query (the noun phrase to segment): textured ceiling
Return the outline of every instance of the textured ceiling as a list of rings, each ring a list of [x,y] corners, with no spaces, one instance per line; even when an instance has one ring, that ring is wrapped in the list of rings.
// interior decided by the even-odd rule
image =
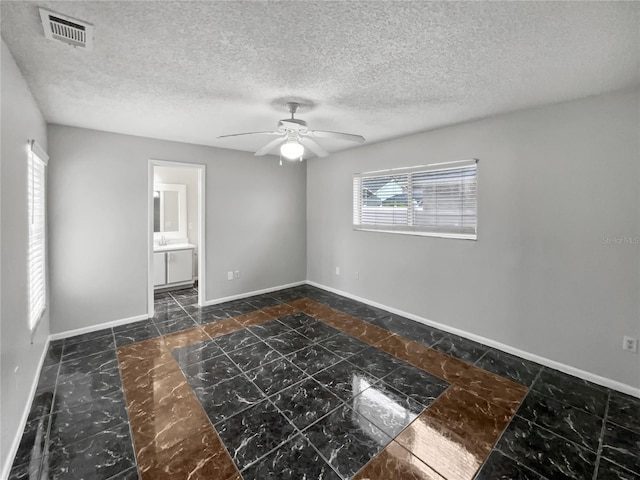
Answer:
[[[283,104],[286,99],[302,99],[314,105],[299,112],[311,128],[363,134],[369,143],[493,114],[630,87],[640,83],[640,2],[449,2],[387,1],[205,2],[115,1],[25,2],[1,1],[1,33],[30,86],[48,122],[150,137],[254,151],[271,138],[216,140],[218,135],[275,128],[278,119],[286,117]],[[44,38],[38,12],[38,5],[95,24],[94,50],[86,52]],[[354,146],[347,142],[319,140],[330,152]]]

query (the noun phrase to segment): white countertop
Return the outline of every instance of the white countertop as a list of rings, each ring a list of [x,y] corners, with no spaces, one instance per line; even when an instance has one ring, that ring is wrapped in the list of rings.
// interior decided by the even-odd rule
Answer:
[[[179,244],[158,245],[154,245],[154,252],[162,252],[178,250],[195,249],[196,247],[195,245],[187,243],[177,243]]]

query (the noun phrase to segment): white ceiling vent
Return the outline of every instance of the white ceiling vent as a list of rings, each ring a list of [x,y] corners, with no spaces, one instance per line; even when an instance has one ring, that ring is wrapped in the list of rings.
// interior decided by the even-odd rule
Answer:
[[[86,50],[91,50],[93,46],[93,33],[94,25],[60,14],[41,8],[39,9],[45,36],[46,38],[63,42],[73,46],[82,48]]]

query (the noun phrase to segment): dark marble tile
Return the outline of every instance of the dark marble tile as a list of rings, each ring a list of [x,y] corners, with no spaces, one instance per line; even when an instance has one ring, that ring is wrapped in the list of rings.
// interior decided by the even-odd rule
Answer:
[[[176,301],[180,299],[196,296],[198,295],[198,288],[189,287],[188,288],[184,288],[176,290],[173,290],[169,292],[170,294]]]
[[[249,380],[243,375],[239,375],[235,377],[223,379],[215,384],[206,388],[198,387],[194,391],[207,415],[214,425],[246,409],[263,401],[265,397],[259,389]]]
[[[60,381],[64,381],[71,376],[77,373],[88,373],[96,371],[106,371],[118,368],[118,362],[115,350],[106,350],[101,352],[83,357],[76,360],[63,361],[60,365]]]
[[[54,365],[43,366],[40,373],[36,389],[38,391],[46,390],[55,385],[57,378],[59,368],[59,364],[52,364]]]
[[[172,319],[167,321],[161,322],[156,321],[155,324],[157,328],[161,335],[166,335],[184,330],[190,329],[199,326],[190,316],[184,316],[186,317]]]
[[[410,365],[404,365],[397,369],[390,375],[385,377],[384,381],[399,391],[426,407],[438,398],[438,396],[444,392],[449,385],[448,383],[430,374]]]
[[[328,415],[324,418],[307,429],[304,434],[319,451],[344,478],[349,478],[354,474],[390,442],[391,438],[369,421],[346,406],[342,406]]]
[[[221,348],[223,350],[227,352],[242,348],[259,343],[262,340],[247,329],[243,329],[216,338],[215,341]]]
[[[232,378],[242,373],[230,359],[223,355],[202,362],[182,367],[183,372],[192,388],[206,388],[214,385],[225,379]]]
[[[264,401],[217,425],[217,430],[229,453],[240,470],[242,470],[279,445],[287,440],[295,433],[295,429],[277,409],[268,401]]]
[[[318,320],[302,312],[298,312],[278,319],[280,322],[288,326],[293,329],[300,328],[309,325],[317,324]]]
[[[532,390],[573,406],[581,409],[589,413],[602,417],[605,411],[608,395],[605,388],[570,375],[543,367],[539,376],[532,386]]]
[[[272,320],[258,325],[251,326],[249,330],[260,338],[264,339],[282,334],[291,330],[288,326],[276,320]]]
[[[375,348],[372,347],[348,358],[348,361],[365,371],[378,378],[382,378],[391,373],[399,367],[408,365],[408,364],[390,355]]]
[[[604,458],[601,457],[598,470],[596,480],[640,480],[640,473],[635,473],[621,467],[611,462]]]
[[[597,452],[602,426],[601,418],[534,392],[530,392],[518,410],[518,415],[536,423],[569,440],[593,451]]]
[[[14,463],[9,473],[8,480],[33,480],[40,479],[40,461],[35,461],[32,463],[26,463],[18,465]]]
[[[113,333],[111,328],[108,328],[66,338],[64,344],[65,346],[69,346],[84,342],[91,340],[95,340],[103,337],[112,335]]]
[[[424,410],[424,406],[384,382],[378,382],[350,400],[348,404],[352,409],[370,421],[392,438],[396,436]]]
[[[57,411],[51,415],[51,425],[49,438],[53,448],[60,448],[114,427],[128,421],[127,412],[124,401],[108,397],[104,397],[94,401],[81,403]]]
[[[640,399],[618,392],[612,390],[609,402],[609,408],[607,414],[607,420],[634,431],[640,434]]]
[[[476,362],[478,360],[488,351],[489,347],[453,334],[448,334],[432,346],[432,348],[462,360],[472,363]]]
[[[246,373],[249,378],[267,395],[270,396],[300,381],[305,378],[305,374],[290,362],[282,357],[272,362],[260,366]]]
[[[60,362],[62,357],[63,349],[63,345],[64,341],[60,339],[59,343],[51,342],[48,348],[43,362],[43,366],[50,366]]]
[[[314,380],[309,378],[284,390],[273,396],[271,399],[284,415],[292,421],[296,427],[302,430],[343,403],[340,400]]]
[[[243,472],[242,476],[244,480],[300,480],[305,479],[312,480],[342,480],[309,443],[305,437],[298,435],[267,456],[263,458]]]
[[[132,328],[115,333],[116,346],[120,347],[159,337],[160,333],[154,323],[152,321],[150,324],[146,324],[136,328]]]
[[[426,346],[432,346],[447,336],[447,332],[445,332],[436,328],[413,321],[409,320],[412,324],[401,326],[396,333],[404,337]]]
[[[288,355],[311,345],[311,341],[307,338],[292,330],[274,337],[271,337],[265,340],[266,343],[283,355]]]
[[[176,296],[175,300],[177,303],[184,307],[185,306],[197,305],[198,303],[198,295],[196,294],[194,295],[183,296],[178,298]]]
[[[31,421],[38,418],[51,413],[54,400],[55,385],[43,390],[37,391],[31,404],[30,410],[28,415],[27,422]]]
[[[106,395],[122,391],[120,376],[118,368],[106,371],[95,371],[87,373],[71,373],[67,375],[60,374],[58,380],[55,395],[54,412],[59,409],[68,407],[75,404],[94,401]]]
[[[106,479],[134,467],[135,461],[128,424],[123,424],[112,429],[107,430],[81,441],[50,451],[43,459],[42,475],[46,478],[53,478],[63,480],[92,479],[99,480]]]
[[[305,325],[297,329],[297,332],[303,335],[316,343],[329,338],[340,333],[340,331],[321,322],[316,322],[318,323]]]
[[[196,306],[184,306],[185,310],[188,312],[195,322],[201,325],[212,323],[229,318],[228,313],[215,305],[200,308]]]
[[[476,476],[474,480],[545,480],[543,477],[513,460],[497,450],[493,450]]]
[[[369,345],[353,337],[339,332],[338,334],[320,342],[321,345],[333,353],[345,358],[369,348]]]
[[[217,304],[217,306],[225,312],[231,317],[233,317],[252,312],[257,310],[254,306],[250,304],[243,300],[233,300],[235,301],[224,302],[226,303]]]
[[[262,341],[261,341],[250,346],[235,350],[228,353],[231,359],[244,371],[248,371],[281,357],[279,353]]]
[[[180,305],[176,304],[165,304],[158,306],[154,306],[154,314],[152,318],[155,323],[160,322],[164,322],[175,319],[182,318],[189,315]]]
[[[358,312],[358,310],[366,307],[366,305],[351,299],[326,292],[318,292],[309,297],[327,305],[337,310],[353,315],[351,312]]]
[[[313,377],[326,388],[344,401],[348,401],[372,385],[378,382],[378,379],[346,361],[342,361],[323,370],[313,375]]]
[[[495,448],[527,467],[546,477],[556,479],[571,479],[580,480],[591,478],[595,467],[596,455],[588,450],[578,446],[539,426],[516,415],[510,424]]]
[[[173,301],[173,296],[172,298],[169,292],[154,292],[154,302],[160,302],[164,300],[168,300]]]
[[[281,303],[281,301],[274,297],[269,294],[264,294],[256,296],[247,298],[246,297],[245,301],[256,308],[256,309],[260,309],[270,307]]]
[[[138,470],[136,467],[132,467],[134,468],[129,469],[114,476],[109,478],[109,480],[140,480],[141,477],[139,475]]]
[[[178,348],[172,350],[172,354],[179,365],[184,366],[208,360],[218,356],[223,355],[223,352],[216,342],[209,340]]]
[[[50,420],[50,416],[46,415],[27,422],[22,435],[14,460],[14,465],[21,465],[27,463],[36,463],[42,456],[46,447],[46,442]]]
[[[603,457],[619,465],[640,475],[640,433],[635,432],[619,426],[608,421],[605,427],[602,449],[602,457]]]
[[[54,412],[71,408],[79,404],[87,403],[89,404],[109,402],[116,404],[122,404],[124,401],[124,392],[120,389],[113,389],[113,390],[103,394],[92,392],[77,392],[74,394],[65,396],[57,394],[51,411]]]
[[[328,350],[318,344],[314,344],[287,356],[287,359],[311,376],[312,375],[321,370],[342,360],[342,359]]]
[[[110,335],[87,341],[70,345],[65,344],[62,357],[62,361],[75,360],[93,354],[107,350],[115,349],[115,344],[113,335]]]
[[[128,323],[113,327],[113,331],[117,338],[117,334],[123,332],[134,329],[145,327],[150,325],[154,325],[154,322],[152,318],[146,318],[148,319]]]
[[[491,372],[508,378],[529,387],[531,386],[541,368],[541,365],[494,349],[489,349],[485,355],[476,363],[477,366]]]

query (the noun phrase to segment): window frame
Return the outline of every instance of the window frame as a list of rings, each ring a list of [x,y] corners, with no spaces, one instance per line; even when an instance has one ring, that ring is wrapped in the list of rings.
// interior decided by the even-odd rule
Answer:
[[[353,212],[352,219],[353,229],[357,231],[367,231],[387,233],[470,240],[476,241],[478,237],[478,195],[477,191],[478,179],[478,159],[462,160],[410,167],[405,167],[358,173],[353,175]],[[475,170],[474,180],[475,184],[475,223],[472,230],[463,226],[459,228],[415,225],[414,220],[415,210],[409,206],[413,204],[413,174],[445,172],[449,170],[462,170],[471,168]],[[363,179],[392,177],[395,176],[406,176],[407,194],[406,223],[396,224],[368,224],[362,222],[363,209],[362,184]],[[461,193],[460,198],[465,198]]]
[[[47,190],[47,168],[49,157],[35,140],[30,140],[28,152],[27,181],[27,211],[28,233],[27,260],[28,304],[28,326],[32,335],[35,333],[48,307],[47,254],[47,204],[46,200]],[[39,191],[35,193],[36,183],[36,174],[39,178],[37,184]],[[35,205],[36,198],[40,199],[41,205]],[[34,300],[35,293],[42,297]],[[36,216],[36,207],[41,213]],[[34,266],[33,261],[39,261],[38,265]],[[33,245],[37,245],[37,251],[34,251]],[[35,276],[37,284],[33,284]],[[33,273],[37,271],[37,276]]]

